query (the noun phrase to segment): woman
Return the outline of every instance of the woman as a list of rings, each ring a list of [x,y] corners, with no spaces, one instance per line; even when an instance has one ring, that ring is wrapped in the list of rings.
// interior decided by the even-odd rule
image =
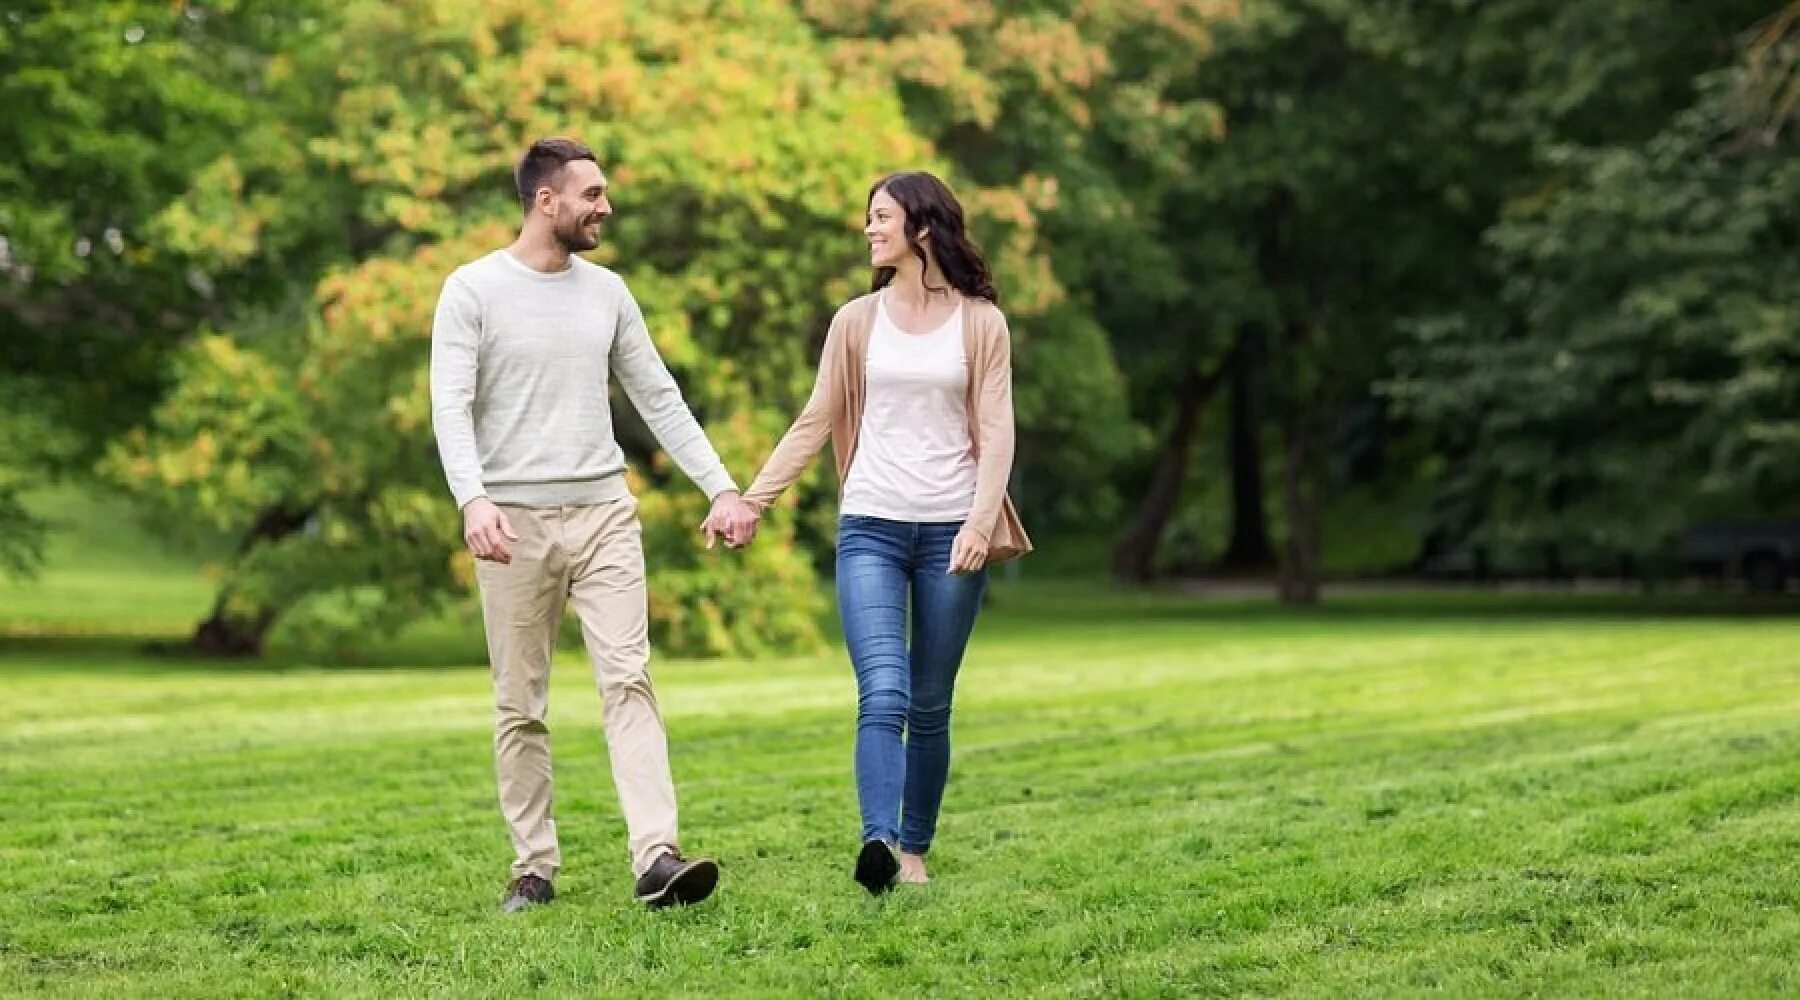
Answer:
[[[860,695],[854,758],[864,839],[853,877],[874,895],[900,882],[926,883],[926,862],[947,777],[952,691],[986,583],[985,565],[1028,552],[1031,546],[1006,493],[1014,447],[1009,333],[985,259],[965,233],[963,210],[947,187],[930,173],[895,173],[874,185],[868,198],[865,230],[874,271],[871,292],[841,307],[830,326],[813,394],[744,497],[759,514],[798,477],[829,435],[841,483],[836,570],[839,611]]]

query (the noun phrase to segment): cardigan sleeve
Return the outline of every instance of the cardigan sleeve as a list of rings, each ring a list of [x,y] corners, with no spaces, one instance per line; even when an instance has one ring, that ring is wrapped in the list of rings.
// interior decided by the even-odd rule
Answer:
[[[995,307],[983,329],[985,341],[981,370],[975,375],[980,380],[976,389],[977,419],[973,428],[977,450],[977,486],[967,525],[979,533],[984,543],[989,540],[998,521],[1011,474],[1015,447],[1015,431],[1012,394],[1010,332],[1003,314]]]
[[[844,326],[841,312],[831,325],[821,354],[813,391],[805,405],[765,462],[742,498],[760,513],[764,510],[799,477],[827,439],[846,402],[846,392],[843,354]]]

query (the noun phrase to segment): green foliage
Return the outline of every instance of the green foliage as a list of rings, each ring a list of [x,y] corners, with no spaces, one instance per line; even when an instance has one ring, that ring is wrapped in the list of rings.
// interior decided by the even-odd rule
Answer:
[[[1716,63],[1718,47],[1759,5],[1525,1],[1407,6],[1338,0],[1254,4],[1214,27],[1212,54],[1194,66],[1194,85],[1223,106],[1227,137],[1198,158],[1197,178],[1175,210],[1209,253],[1194,270],[1212,276],[1203,293],[1219,321],[1265,329],[1272,345],[1272,404],[1303,478],[1325,478],[1339,500],[1347,487],[1322,447],[1329,428],[1392,372],[1392,352],[1420,316],[1480,313],[1495,294],[1494,258],[1513,252],[1504,233],[1485,234],[1502,218],[1555,195],[1576,169],[1559,147],[1644,139],[1664,126],[1692,93],[1692,74]],[[1623,275],[1643,262],[1615,253],[1620,227],[1599,235],[1564,219],[1567,257],[1544,268],[1576,294],[1604,303],[1617,289],[1597,272]],[[1519,469],[1579,463],[1584,419],[1555,422],[1562,438],[1527,453],[1503,433],[1454,444]],[[1472,412],[1467,385],[1443,384],[1425,390],[1443,403],[1437,414]],[[1635,467],[1669,441],[1646,427],[1635,449],[1604,460]],[[1495,483],[1462,481],[1446,484],[1444,511],[1466,498],[1489,499]],[[1532,386],[1512,385],[1510,407],[1552,406]],[[1465,505],[1461,517],[1511,522],[1505,505],[1472,512]],[[1545,307],[1538,288],[1520,288],[1513,300]],[[1587,396],[1598,419],[1612,400],[1603,393]],[[1542,337],[1563,337],[1567,331],[1540,316]],[[1644,362],[1623,354],[1612,359],[1615,370]],[[1639,491],[1637,501],[1656,505],[1656,493]],[[1412,412],[1435,431],[1437,417]],[[1468,372],[1489,373],[1486,363],[1470,363]]]
[[[0,372],[0,390],[20,376],[36,379],[57,420],[81,432],[80,447],[69,461],[91,458],[106,436],[140,418],[164,385],[163,359],[198,323],[269,290],[194,253],[192,226],[177,225],[184,196],[212,204],[247,194],[241,174],[230,174],[217,159],[235,145],[277,148],[294,137],[280,125],[295,81],[286,67],[321,34],[313,3],[247,5],[232,1],[175,5],[137,0],[108,0],[90,3],[13,5],[0,21],[0,146],[9,151],[0,168]],[[309,205],[310,217],[327,222],[331,213]],[[242,240],[240,229],[216,239]]]
[[[805,2],[807,17],[838,42],[838,65],[874,64],[899,81],[909,120],[951,160],[979,232],[987,232],[1014,333],[1020,443],[1016,479],[1022,507],[1042,532],[1114,517],[1120,500],[1112,472],[1142,449],[1144,436],[1131,422],[1131,390],[1116,358],[1148,343],[1182,346],[1211,329],[1187,291],[1192,279],[1168,245],[1159,198],[1170,177],[1190,173],[1189,156],[1217,137],[1217,106],[1198,96],[1176,91],[1182,75],[1206,50],[1208,24],[1229,5],[1212,2],[1039,2],[893,3]],[[1157,398],[1160,384],[1136,385],[1141,397]]]
[[[1744,64],[1701,77],[1694,104],[1644,142],[1606,147],[1559,147],[1550,154],[1560,176],[1556,185],[1517,203],[1489,236],[1502,281],[1497,307],[1421,324],[1390,391],[1441,434],[1455,456],[1443,516],[1447,526],[1502,545],[1573,543],[1621,553],[1654,550],[1693,517],[1709,513],[1789,513],[1800,486],[1800,262],[1792,252],[1800,221],[1800,158],[1796,157],[1794,104],[1776,105],[1756,87],[1769,75],[1792,80],[1797,44],[1792,35],[1771,37],[1761,57],[1774,65]]]
[[[45,525],[31,517],[21,498],[22,485],[13,481],[0,481],[0,521],[14,527],[4,540],[0,540],[0,576],[29,576],[39,568],[43,560]]]
[[[1767,0],[1461,0],[1424,6],[1351,0],[873,0],[535,4],[524,0],[295,3],[99,1],[17,5],[0,17],[0,146],[0,484],[0,573],[30,569],[43,538],[20,493],[107,453],[106,467],[171,539],[224,530],[247,540],[220,580],[231,615],[287,614],[284,628],[328,643],[416,618],[471,582],[428,441],[423,364],[430,305],[445,272],[505,240],[516,215],[507,173],[521,145],[540,134],[575,133],[601,151],[621,209],[597,258],[631,281],[666,356],[736,474],[748,476],[806,395],[826,316],[866,281],[856,229],[868,183],[889,169],[922,166],[950,176],[995,264],[1016,339],[1019,499],[1040,534],[1113,521],[1188,375],[1216,368],[1243,337],[1269,345],[1269,440],[1291,448],[1307,476],[1341,492],[1330,424],[1386,384],[1445,468],[1435,528],[1456,534],[1640,548],[1700,511],[1779,510],[1800,487],[1796,480],[1792,3],[1753,38],[1738,36]],[[651,541],[657,638],[673,649],[720,652],[803,648],[818,641],[812,560],[828,548],[831,476],[821,461],[746,554],[703,554],[690,543],[702,502],[628,417],[620,421]],[[1218,531],[1217,510],[1188,509],[1174,516],[1182,562],[1201,562]],[[1668,491],[1638,488],[1647,463],[1680,482]],[[1740,67],[1720,70],[1733,37],[1750,45]]]
[[[0,577],[30,578],[43,562],[47,526],[23,501],[23,494],[43,481],[45,470],[62,466],[79,446],[73,433],[50,416],[55,412],[52,391],[41,380],[15,375],[0,382],[0,452],[0,523],[8,526],[0,535]]]
[[[205,242],[235,245],[255,237],[239,199],[256,200],[260,176],[236,164],[229,150],[251,163],[293,166],[292,98],[312,85],[290,70],[323,33],[316,4],[170,3],[105,0],[100,2],[12,4],[0,18],[0,145],[9,152],[0,166],[0,439],[13,446],[0,452],[0,490],[84,470],[112,435],[142,418],[168,383],[167,358],[197,325],[286,294],[291,280],[308,275],[302,258],[268,255],[259,260],[201,252]],[[301,245],[305,234],[332,230],[331,198],[287,208],[282,245]],[[43,527],[15,507],[0,553],[26,552]],[[0,572],[26,570],[32,560],[0,554]],[[201,218],[183,206],[212,205],[214,218]],[[44,427],[55,427],[53,447],[45,440]]]
[[[114,452],[108,467],[156,508],[244,532],[273,508],[303,517],[305,529],[255,543],[231,568],[229,593],[242,614],[275,607],[320,633],[389,628],[437,606],[453,585],[470,586],[472,576],[431,445],[426,364],[432,307],[443,278],[457,265],[508,241],[519,211],[509,183],[512,161],[533,137],[576,134],[601,153],[619,214],[597,259],[620,270],[642,303],[658,345],[730,467],[748,477],[805,397],[825,322],[861,279],[858,228],[868,179],[926,155],[874,72],[833,71],[808,30],[779,3],[743,4],[724,12],[696,2],[619,13],[600,3],[585,14],[524,3],[455,7],[419,0],[346,6],[342,42],[329,53],[339,82],[330,131],[308,145],[313,162],[354,180],[354,209],[363,226],[387,234],[376,252],[319,283],[311,318],[298,326],[201,339],[184,355],[182,380],[148,429]],[[650,553],[653,630],[664,648],[689,653],[761,652],[817,644],[817,581],[793,541],[792,503],[773,516],[755,546],[739,554],[705,553],[695,542],[705,503],[648,441],[627,440]],[[801,487],[797,503],[828,488],[817,474]]]

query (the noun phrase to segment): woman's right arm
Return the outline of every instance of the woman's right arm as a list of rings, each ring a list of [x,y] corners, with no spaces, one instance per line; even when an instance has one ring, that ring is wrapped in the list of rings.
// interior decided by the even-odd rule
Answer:
[[[841,322],[834,319],[821,354],[814,388],[805,406],[781,439],[743,496],[744,500],[760,514],[787,488],[798,478],[829,436],[834,423],[845,404],[844,385],[841,374]]]

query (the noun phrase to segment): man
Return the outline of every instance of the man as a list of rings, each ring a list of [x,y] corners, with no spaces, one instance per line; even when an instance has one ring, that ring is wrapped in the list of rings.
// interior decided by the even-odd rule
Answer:
[[[565,600],[574,603],[602,695],[606,741],[621,809],[627,825],[637,898],[652,907],[697,902],[713,892],[719,873],[713,860],[684,858],[678,848],[676,803],[663,724],[649,678],[646,586],[637,503],[626,485],[624,456],[612,432],[608,381],[615,376],[663,448],[714,503],[706,523],[733,543],[747,541],[755,521],[653,345],[636,301],[617,274],[574,255],[596,248],[600,225],[611,213],[606,178],[588,148],[570,139],[545,139],[531,145],[514,174],[525,216],[516,241],[456,270],[444,285],[434,321],[431,372],[434,431],[451,492],[463,515],[464,535],[476,564],[497,704],[496,753],[499,796],[516,855],[503,908],[507,912],[550,901],[561,860],[552,813],[551,761],[545,716],[552,647]]]

